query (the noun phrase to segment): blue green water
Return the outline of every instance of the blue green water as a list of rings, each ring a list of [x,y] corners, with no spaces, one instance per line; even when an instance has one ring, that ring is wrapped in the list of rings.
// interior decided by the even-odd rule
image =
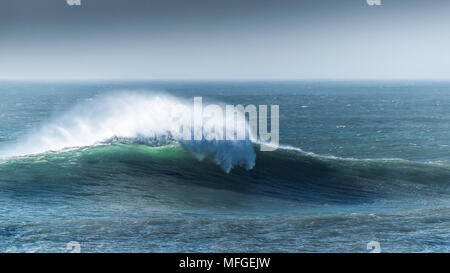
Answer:
[[[66,252],[66,243],[78,240],[82,252],[272,252],[368,252],[366,246],[369,241],[378,241],[383,252],[448,252],[450,247],[450,150],[450,82],[323,82],[77,82],[72,83],[30,82],[0,82],[0,252]],[[192,100],[193,96],[202,96],[204,101],[232,104],[280,105],[280,148],[273,152],[261,152],[258,145],[249,143],[239,146],[229,146],[219,143],[207,147],[209,152],[199,158],[199,145],[167,140],[161,130],[169,125],[163,118],[165,109],[176,108]]]

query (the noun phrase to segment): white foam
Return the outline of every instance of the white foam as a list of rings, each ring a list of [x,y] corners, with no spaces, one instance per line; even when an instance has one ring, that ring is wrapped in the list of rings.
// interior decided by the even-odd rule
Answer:
[[[79,104],[59,117],[52,119],[37,130],[20,139],[17,144],[0,150],[0,155],[4,157],[19,156],[42,153],[52,151],[59,151],[70,148],[92,146],[113,139],[133,139],[137,140],[150,139],[163,142],[168,139],[181,142],[183,147],[193,153],[200,159],[210,157],[226,171],[228,172],[236,165],[252,169],[256,158],[251,141],[186,141],[185,135],[190,130],[193,102],[163,94],[154,94],[134,92],[122,92],[115,94],[87,100]],[[211,135],[215,132],[203,132]],[[223,121],[217,121],[221,125]]]

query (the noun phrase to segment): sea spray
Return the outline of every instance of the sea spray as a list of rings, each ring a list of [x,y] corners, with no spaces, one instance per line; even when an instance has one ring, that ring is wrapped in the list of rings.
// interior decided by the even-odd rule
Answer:
[[[163,94],[148,94],[136,92],[122,92],[84,101],[62,115],[53,119],[17,141],[17,144],[4,148],[0,152],[0,156],[5,157],[30,155],[51,151],[60,151],[65,149],[98,145],[113,142],[126,142],[147,143],[152,146],[164,145],[173,142],[181,142],[183,147],[191,152],[199,159],[209,158],[222,167],[227,173],[235,166],[241,166],[250,170],[255,164],[255,154],[251,140],[221,140],[217,128],[223,125],[223,120],[218,117],[209,117],[208,121],[209,127],[194,128],[194,135],[196,130],[200,130],[208,137],[200,140],[190,140],[191,132],[191,114],[194,110],[190,101]],[[244,117],[238,115],[238,124],[246,122]]]

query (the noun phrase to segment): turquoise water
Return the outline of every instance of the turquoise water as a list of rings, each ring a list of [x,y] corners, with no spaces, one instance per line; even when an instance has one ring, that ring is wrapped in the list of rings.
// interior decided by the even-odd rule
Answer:
[[[369,241],[378,241],[383,252],[448,252],[450,248],[450,135],[447,130],[450,118],[450,82],[370,82],[99,82],[65,83],[1,82],[0,90],[0,252],[67,252],[66,244],[71,241],[80,242],[82,252],[245,252],[368,252],[366,246]],[[169,125],[163,118],[165,111],[191,103],[194,96],[202,96],[204,101],[233,104],[280,105],[280,148],[273,152],[260,152],[258,144],[244,143],[234,145],[215,143],[204,149],[201,143],[188,143],[171,140],[161,131]]]

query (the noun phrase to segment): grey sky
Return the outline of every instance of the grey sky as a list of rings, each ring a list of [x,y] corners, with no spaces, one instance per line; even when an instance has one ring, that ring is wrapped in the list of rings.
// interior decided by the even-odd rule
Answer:
[[[383,5],[376,7],[367,5],[365,0],[296,0],[82,0],[82,7],[68,6],[64,0],[2,0],[0,8],[0,79],[251,79],[304,79],[395,78],[450,79],[450,0],[382,0]]]

